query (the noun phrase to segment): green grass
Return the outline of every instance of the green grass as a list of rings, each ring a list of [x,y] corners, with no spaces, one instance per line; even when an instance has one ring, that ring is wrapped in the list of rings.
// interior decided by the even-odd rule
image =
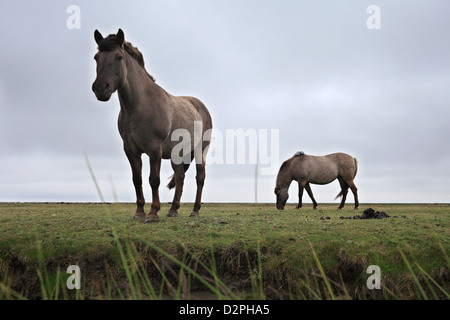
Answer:
[[[293,205],[288,205],[284,211],[276,211],[274,204],[204,204],[199,218],[190,218],[191,203],[182,205],[177,218],[167,218],[168,203],[162,206],[159,223],[147,224],[133,218],[134,204],[106,204],[0,203],[0,280],[0,299],[38,298],[59,299],[177,298],[194,300],[199,292],[216,299],[337,299],[348,297],[355,299],[449,299],[449,240],[450,204],[362,204],[359,211],[352,210],[351,205],[338,212],[335,204],[322,204],[314,211],[307,203],[302,210],[295,210]],[[82,290],[67,290],[65,269],[72,264],[80,266],[82,274]],[[379,265],[382,273],[382,290],[369,290],[366,286],[366,270],[369,265]],[[368,207],[388,213],[390,218],[378,220],[339,219],[360,213]]]

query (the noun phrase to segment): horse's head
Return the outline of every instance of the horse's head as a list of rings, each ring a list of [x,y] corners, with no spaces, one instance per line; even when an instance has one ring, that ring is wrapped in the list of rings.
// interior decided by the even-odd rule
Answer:
[[[292,180],[289,167],[290,159],[285,161],[284,161],[279,170],[276,180],[276,186],[274,190],[276,197],[276,206],[278,210],[284,210],[285,205],[289,197],[288,190],[290,184]]]
[[[95,30],[94,37],[99,49],[94,58],[97,64],[97,77],[92,86],[92,89],[99,101],[108,101],[110,98],[113,92],[123,87],[126,77],[126,69],[124,43],[124,33],[120,28],[116,35],[111,35],[106,38],[104,38],[98,30]]]
[[[285,205],[289,197],[288,190],[288,188],[286,187],[281,188],[280,185],[277,184],[274,191],[276,195],[276,206],[278,210],[284,210]]]

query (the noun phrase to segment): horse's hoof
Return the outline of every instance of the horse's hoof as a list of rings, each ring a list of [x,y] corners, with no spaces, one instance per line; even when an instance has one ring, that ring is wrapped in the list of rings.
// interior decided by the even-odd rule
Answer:
[[[178,212],[175,210],[169,210],[169,213],[168,211],[167,217],[178,217]]]
[[[133,218],[136,219],[141,219],[145,218],[145,213],[141,214],[138,214],[136,213]]]
[[[190,215],[190,217],[198,217],[199,215],[199,213],[197,212],[192,211]]]
[[[148,215],[144,222],[145,224],[148,223],[158,222],[159,221],[159,217],[154,215]]]

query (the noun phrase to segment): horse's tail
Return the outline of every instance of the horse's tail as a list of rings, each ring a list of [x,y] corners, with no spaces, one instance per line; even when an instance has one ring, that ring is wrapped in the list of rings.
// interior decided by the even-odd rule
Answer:
[[[176,186],[175,175],[173,175],[169,177],[171,179],[167,186],[168,189],[170,190],[174,188]],[[185,173],[188,169],[190,165],[191,164],[184,164],[184,171]]]
[[[176,184],[174,175],[170,176],[172,177],[168,177],[171,179],[169,183],[167,184],[167,188],[170,190],[174,188]]]
[[[336,196],[334,200],[335,200],[343,196],[343,192],[341,189],[341,192]]]
[[[355,171],[353,177],[354,179],[356,175],[358,170],[358,162],[356,158],[353,158],[355,166]],[[334,200],[335,200],[343,196],[343,192],[341,189],[341,192],[336,196]]]

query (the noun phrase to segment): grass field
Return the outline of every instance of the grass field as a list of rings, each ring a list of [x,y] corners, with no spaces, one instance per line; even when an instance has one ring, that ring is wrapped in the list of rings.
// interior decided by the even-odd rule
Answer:
[[[336,210],[337,204],[321,204],[316,211],[307,203],[300,211],[288,204],[284,211],[277,211],[274,204],[204,204],[199,218],[189,218],[192,204],[183,204],[176,219],[165,217],[170,204],[163,204],[158,223],[144,224],[142,220],[133,219],[135,204],[53,203],[0,203],[0,299],[216,299],[449,299],[450,262],[449,258],[450,224],[450,204],[362,204],[357,212],[349,205],[340,211]],[[81,290],[69,290],[65,284],[69,276],[65,271],[69,265],[79,265],[81,272]],[[368,207],[387,212],[390,218],[366,220],[341,218],[360,214]],[[381,289],[368,289],[366,282],[370,275],[366,271],[369,265],[378,265],[381,271]]]

